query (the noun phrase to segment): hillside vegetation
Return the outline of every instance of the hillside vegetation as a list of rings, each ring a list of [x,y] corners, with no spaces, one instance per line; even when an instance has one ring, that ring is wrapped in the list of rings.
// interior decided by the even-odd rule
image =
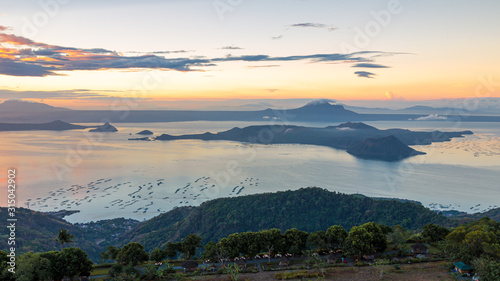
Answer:
[[[198,207],[184,207],[176,209],[141,223],[131,231],[124,234],[117,245],[123,245],[132,241],[141,243],[148,251],[156,247],[164,247],[168,241],[177,241],[191,233],[195,233],[201,236],[204,242],[216,241],[232,233],[250,231],[256,231],[273,228],[284,229],[296,228],[300,230],[311,232],[326,229],[333,225],[340,225],[349,230],[353,226],[360,225],[371,221],[392,226],[399,224],[408,229],[418,229],[429,223],[449,225],[454,222],[418,204],[410,202],[401,202],[394,200],[378,200],[359,195],[348,195],[317,188],[304,188],[294,191],[289,191],[251,195],[232,198],[222,198],[209,201],[202,204]]]

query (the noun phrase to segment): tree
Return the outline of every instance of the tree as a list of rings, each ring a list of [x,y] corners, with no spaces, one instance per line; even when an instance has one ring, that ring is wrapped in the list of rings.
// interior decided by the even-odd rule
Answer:
[[[166,252],[158,248],[156,248],[151,252],[150,259],[150,260],[154,261],[158,263],[165,259],[167,255]]]
[[[262,246],[259,237],[258,233],[254,232],[242,232],[244,233],[240,233],[239,237],[240,241],[240,251],[243,255],[247,255],[252,257],[260,253]]]
[[[130,242],[118,251],[117,257],[117,261],[122,264],[125,265],[129,265],[135,266],[139,264],[148,260],[149,256],[142,245],[136,242]]]
[[[92,271],[92,267],[93,263],[88,257],[85,251],[78,248],[70,247],[72,248],[67,248],[63,250],[61,258],[66,267],[66,272],[65,270],[66,275],[70,277],[79,276],[90,276],[90,272]]]
[[[500,261],[493,259],[495,258],[487,257],[483,257],[472,260],[472,264],[474,269],[480,277],[482,281],[493,281],[497,280],[500,275]]]
[[[263,248],[268,252],[269,263],[273,252],[274,253],[279,252],[281,244],[282,246],[283,244],[283,237],[280,230],[279,229],[273,228],[274,229],[264,230],[259,232],[260,237],[262,244]]]
[[[371,253],[374,251],[371,242],[371,236],[367,229],[360,226],[355,226],[351,228],[345,244],[346,251],[351,255],[362,255],[366,253]]]
[[[46,280],[51,278],[50,268],[51,266],[49,260],[40,256],[40,254],[36,254],[29,252],[19,257],[17,263],[15,275],[17,281],[31,281]]]
[[[105,259],[115,260],[117,259],[117,255],[119,250],[116,247],[112,246],[108,246],[104,255],[108,257]]]
[[[46,258],[50,263],[50,271],[51,279],[56,280],[60,280],[65,276],[67,268],[66,269],[67,266],[62,259],[62,252],[56,251],[50,251],[45,253],[41,253],[40,255],[42,258]]]
[[[347,231],[341,226],[337,225],[336,225],[329,227],[326,232],[326,242],[330,249],[335,250],[341,247],[348,235]]]
[[[192,256],[196,255],[196,249],[203,246],[201,244],[202,240],[201,236],[200,236],[196,234],[189,234],[184,240],[181,245],[182,251],[187,260],[190,260]]]
[[[119,276],[123,271],[123,265],[118,263],[119,264],[115,264],[109,269],[108,274],[111,277],[115,277],[115,278]]]
[[[379,226],[374,222],[369,222],[362,225],[360,226],[368,230],[372,237],[371,242],[373,246],[374,251],[379,253],[384,251],[387,247],[387,238],[385,234]]]
[[[218,253],[219,259],[222,258],[234,258],[238,256],[239,254],[237,247],[236,241],[235,239],[231,239],[228,237],[224,238],[222,238],[216,245]]]
[[[285,251],[295,255],[300,253],[306,250],[306,246],[307,240],[309,234],[307,232],[299,230],[295,228],[293,228],[286,231],[285,232],[283,236],[284,236]]]
[[[204,260],[208,260],[214,262],[217,260],[217,247],[215,243],[216,242],[210,241],[204,246],[204,250],[202,255],[202,259]]]
[[[182,244],[178,243],[167,242],[166,246],[165,247],[165,251],[167,255],[170,259],[171,260],[177,255],[177,251],[180,250]]]
[[[348,237],[346,241],[346,248],[350,254],[357,255],[370,254],[374,252],[380,252],[384,251],[387,247],[387,239],[383,232],[377,224],[373,222],[369,222],[364,224],[360,226],[354,226],[350,231]]]
[[[320,230],[315,232],[310,233],[307,239],[307,245],[309,249],[313,249],[317,250],[321,249],[325,249],[327,248],[326,239],[326,235],[324,231]]]
[[[410,232],[400,225],[396,225],[395,227],[394,225],[392,232],[390,232],[387,236],[389,241],[394,244],[394,246],[400,250],[406,245],[406,242],[410,236]]]
[[[445,238],[450,232],[448,229],[439,225],[433,224],[427,224],[423,226],[423,228],[422,235],[425,240],[430,243],[432,243],[440,241],[445,239]]]
[[[63,244],[66,243],[71,243],[75,242],[71,239],[74,239],[74,235],[70,234],[69,233],[67,229],[63,229],[61,228],[55,239],[57,241],[61,244],[61,253],[63,250]]]
[[[9,269],[10,267],[8,264],[9,260],[8,253],[0,250],[0,280],[5,281],[15,281],[15,278],[13,273],[8,271],[8,267]]]

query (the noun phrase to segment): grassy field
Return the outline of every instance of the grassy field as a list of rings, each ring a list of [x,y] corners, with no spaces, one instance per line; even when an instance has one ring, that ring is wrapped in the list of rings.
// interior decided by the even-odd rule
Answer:
[[[450,274],[447,273],[445,269],[440,266],[441,262],[427,262],[429,263],[409,264],[400,265],[401,269],[397,270],[391,265],[384,266],[376,268],[372,266],[362,267],[345,267],[331,268],[327,270],[325,278],[319,278],[315,277],[309,278],[305,278],[285,279],[288,280],[334,280],[353,281],[398,280],[405,281],[409,280],[416,281],[430,281],[434,280],[449,281],[453,280]],[[288,271],[270,271],[255,273],[241,274],[238,279],[251,281],[258,280],[283,280],[275,278],[277,273],[288,273],[289,275],[298,274],[305,272],[304,270],[292,270]],[[209,276],[201,276],[193,277],[187,280],[200,280],[227,281],[229,277],[226,273],[225,275]],[[313,270],[309,270],[310,273],[317,273]],[[383,270],[382,278],[380,278],[381,272]]]

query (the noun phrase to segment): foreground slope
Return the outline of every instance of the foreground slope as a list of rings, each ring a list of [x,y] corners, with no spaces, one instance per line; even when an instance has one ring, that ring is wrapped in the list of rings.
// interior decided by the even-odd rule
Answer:
[[[434,223],[448,225],[450,220],[418,204],[410,202],[401,202],[394,200],[379,200],[366,197],[362,195],[349,195],[332,192],[318,188],[305,188],[300,190],[260,194],[231,198],[221,198],[205,202],[198,207],[181,207],[141,223],[131,231],[120,237],[120,245],[133,241],[139,242],[145,246],[147,250],[164,246],[166,242],[179,240],[192,233],[196,233],[203,237],[204,242],[217,240],[235,232],[254,231],[272,228],[278,228],[283,230],[294,228],[310,232],[320,230],[324,230],[333,225],[341,225],[347,229],[357,225],[372,221],[389,225],[400,224],[409,229],[417,229],[428,223]]]

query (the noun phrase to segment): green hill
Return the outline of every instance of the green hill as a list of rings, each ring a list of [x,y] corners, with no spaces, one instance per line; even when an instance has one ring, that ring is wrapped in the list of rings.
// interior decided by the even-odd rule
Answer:
[[[293,191],[289,191],[251,195],[231,198],[221,198],[205,202],[198,207],[184,207],[176,209],[141,223],[137,227],[121,236],[119,246],[132,241],[139,242],[148,250],[164,245],[169,241],[177,241],[192,233],[198,233],[205,241],[215,241],[232,233],[248,231],[258,231],[263,229],[278,228],[283,230],[294,228],[310,232],[318,230],[325,230],[330,226],[338,224],[349,230],[353,226],[372,221],[383,224],[392,225],[400,224],[408,229],[417,229],[428,223],[447,225],[453,224],[452,221],[416,203],[393,200],[379,200],[359,195],[349,195],[332,192],[318,188],[306,188]]]
[[[130,229],[139,222],[122,218],[83,224],[72,224],[56,216],[23,208],[16,208],[16,221],[16,251],[18,255],[28,252],[45,252],[55,250],[60,250],[60,246],[54,239],[60,228],[68,229],[70,234],[75,235],[74,243],[65,244],[65,247],[73,246],[83,249],[89,256],[95,262],[99,260],[99,253],[105,249],[111,242],[116,243],[114,235],[119,234]],[[0,207],[0,220],[4,222],[9,218],[7,208]],[[3,231],[0,236],[1,240],[7,242],[9,232]],[[7,250],[10,246],[3,242],[0,250]]]

